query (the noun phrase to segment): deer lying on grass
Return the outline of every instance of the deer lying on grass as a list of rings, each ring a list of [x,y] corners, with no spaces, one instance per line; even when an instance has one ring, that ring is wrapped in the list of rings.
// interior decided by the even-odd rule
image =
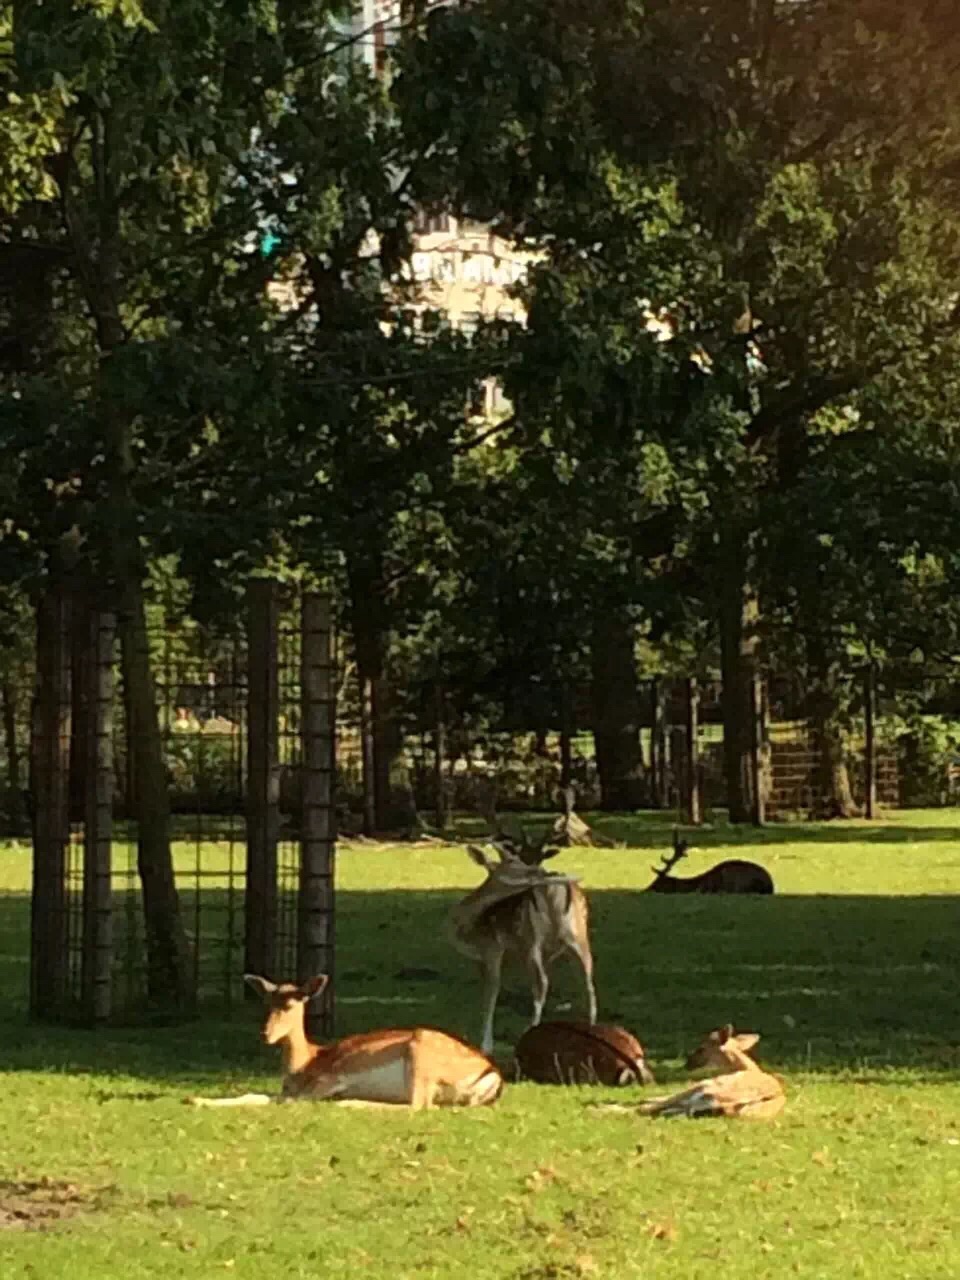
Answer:
[[[692,1086],[670,1097],[653,1099],[640,1104],[639,1111],[655,1116],[683,1115],[693,1118],[720,1116],[733,1118],[770,1119],[782,1111],[786,1100],[781,1082],[774,1076],[764,1072],[748,1054],[760,1038],[752,1033],[735,1035],[731,1024],[709,1033],[687,1059],[687,1068],[691,1070],[707,1067],[717,1068],[722,1073]]]
[[[667,856],[659,868],[651,868],[656,878],[647,888],[646,892],[681,894],[705,893],[742,894],[773,894],[774,886],[770,874],[762,867],[752,862],[736,859],[724,861],[696,876],[683,878],[670,876],[669,871],[688,853],[689,845],[674,832],[673,854]]]
[[[539,864],[559,851],[542,847],[536,850],[505,838],[491,842],[501,861],[495,863],[477,846],[468,846],[468,855],[488,873],[486,881],[461,900],[450,913],[452,943],[463,953],[480,961],[484,979],[481,1049],[486,1053],[492,1052],[494,1015],[500,988],[502,961],[507,954],[523,962],[529,975],[533,994],[533,1026],[540,1023],[548,991],[547,966],[565,950],[575,955],[583,968],[588,1000],[588,1022],[596,1022],[597,1003],[593,977],[593,962],[588,933],[588,908],[586,896],[574,877],[546,872]]]
[[[644,1049],[634,1036],[622,1027],[573,1021],[549,1021],[530,1028],[521,1036],[513,1052],[516,1077],[543,1083],[569,1085],[598,1084],[613,1086],[654,1083],[654,1077],[646,1062]]]
[[[303,984],[275,983],[256,975],[245,975],[245,981],[262,995],[268,1007],[262,1034],[265,1043],[281,1045],[283,1057],[282,1095],[247,1094],[232,1098],[190,1099],[194,1105],[211,1107],[261,1105],[273,1102],[337,1100],[376,1105],[405,1105],[415,1108],[488,1105],[499,1099],[504,1079],[494,1063],[474,1047],[443,1031],[427,1028],[377,1030],[350,1036],[321,1047],[307,1038],[304,1022],[307,1003],[323,991],[329,978],[323,974]]]

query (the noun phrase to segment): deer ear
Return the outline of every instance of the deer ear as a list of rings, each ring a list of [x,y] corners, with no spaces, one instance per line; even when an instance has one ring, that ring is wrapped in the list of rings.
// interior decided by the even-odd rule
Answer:
[[[737,1045],[742,1052],[748,1052],[756,1046],[760,1038],[759,1034],[751,1033],[742,1033],[736,1035],[734,1038]]]
[[[300,995],[305,1001],[309,1001],[317,997],[325,990],[329,982],[329,975],[325,974],[320,974],[310,979],[301,985],[300,990]]]
[[[733,1024],[727,1024],[722,1028],[720,1029],[718,1038],[721,1045],[727,1043],[727,1041],[734,1037],[734,1033]]]
[[[261,996],[265,998],[277,991],[277,985],[265,978],[254,974],[244,974],[244,981]]]

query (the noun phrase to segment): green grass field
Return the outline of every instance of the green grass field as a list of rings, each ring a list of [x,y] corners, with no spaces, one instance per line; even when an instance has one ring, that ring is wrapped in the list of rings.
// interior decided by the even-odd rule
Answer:
[[[684,875],[734,853],[766,864],[778,888],[770,901],[643,896],[650,865],[669,843],[669,823],[652,817],[599,819],[598,827],[629,842],[625,849],[566,851],[551,865],[580,872],[591,900],[601,1018],[623,1022],[645,1042],[661,1088],[682,1082],[681,1055],[709,1028],[725,1020],[761,1033],[760,1059],[788,1079],[789,1106],[774,1123],[661,1121],[591,1108],[591,1101],[641,1097],[641,1092],[511,1086],[497,1107],[472,1113],[358,1112],[320,1105],[217,1112],[184,1108],[183,1095],[271,1088],[277,1080],[277,1053],[258,1044],[255,1008],[174,1028],[73,1031],[32,1026],[24,1018],[29,867],[26,850],[0,847],[0,1274],[2,1280],[107,1277],[437,1277],[549,1280],[596,1276],[694,1280],[724,1272],[742,1277],[955,1277],[960,1275],[960,1003],[960,813],[892,813],[880,822],[705,830]],[[476,1037],[479,981],[443,939],[443,914],[479,874],[459,847],[343,848],[339,862],[338,1030],[428,1022]],[[528,997],[521,975],[509,975],[497,1017],[503,1055],[524,1026]],[[552,1011],[580,1010],[583,991],[574,968],[562,962],[553,970]]]

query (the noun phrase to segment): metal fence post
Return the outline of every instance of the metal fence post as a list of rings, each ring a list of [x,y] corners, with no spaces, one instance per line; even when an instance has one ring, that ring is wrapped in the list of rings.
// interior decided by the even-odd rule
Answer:
[[[37,683],[32,725],[31,758],[31,787],[33,803],[33,877],[31,907],[31,962],[30,1007],[32,1015],[49,1018],[61,1012],[65,1001],[69,963],[67,941],[66,888],[66,848],[69,837],[68,801],[70,730],[70,613],[68,593],[62,586],[50,586],[37,606]]]
[[[304,980],[323,971],[330,976],[319,1017],[321,1034],[328,1037],[333,1033],[334,1007],[333,977],[334,965],[334,913],[336,826],[334,800],[336,700],[334,635],[330,597],[310,592],[303,597],[302,612],[301,674],[302,790],[301,848],[298,914],[297,959],[298,979]]]
[[[703,818],[703,805],[699,751],[699,709],[700,701],[699,690],[696,677],[686,679],[685,686],[686,754],[685,784],[686,816],[690,825],[701,825]]]
[[[112,862],[114,674],[115,619],[113,614],[92,611],[87,619],[88,652],[92,660],[87,665],[87,732],[82,747],[85,757],[83,900],[81,993],[84,1015],[94,1023],[109,1019],[112,1008]]]
[[[279,697],[277,635],[278,609],[276,584],[268,579],[255,579],[248,586],[249,709],[248,716],[247,861],[245,901],[245,971],[275,978],[284,976],[274,974],[277,909],[277,849],[279,825],[278,722]]]
[[[877,804],[877,768],[875,726],[875,675],[873,663],[869,663],[865,671],[863,691],[865,719],[865,816],[871,820],[875,815]]]

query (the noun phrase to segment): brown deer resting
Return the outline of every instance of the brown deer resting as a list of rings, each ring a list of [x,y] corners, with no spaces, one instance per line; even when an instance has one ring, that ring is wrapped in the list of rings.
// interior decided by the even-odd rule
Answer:
[[[587,994],[589,1024],[596,1021],[596,995],[593,980],[593,961],[588,932],[588,907],[585,894],[573,877],[546,872],[538,863],[558,851],[547,849],[520,851],[514,843],[505,839],[492,842],[501,862],[493,862],[478,846],[468,846],[468,855],[487,871],[487,879],[451,909],[449,921],[452,942],[461,952],[480,961],[484,978],[481,1050],[492,1053],[494,1016],[500,987],[503,958],[509,954],[522,962],[528,971],[533,995],[532,1026],[540,1023],[549,985],[546,966],[566,951],[576,956],[582,966]]]
[[[519,1040],[513,1053],[517,1078],[549,1084],[574,1085],[597,1084],[616,1086],[654,1083],[654,1076],[647,1065],[643,1048],[631,1033],[618,1026],[577,1021],[549,1021],[530,1027]]]
[[[669,871],[688,853],[689,843],[680,839],[675,831],[673,853],[667,857],[659,868],[651,868],[656,878],[647,888],[646,892],[681,894],[707,893],[726,894],[752,894],[765,895],[774,893],[774,885],[770,874],[758,864],[738,859],[726,860],[696,876],[680,878],[669,875]]]
[[[752,1033],[735,1035],[731,1024],[709,1033],[687,1059],[687,1068],[691,1070],[707,1067],[717,1068],[722,1073],[689,1087],[670,1097],[651,1099],[640,1104],[639,1111],[654,1116],[670,1116],[681,1115],[693,1118],[722,1116],[730,1118],[771,1119],[782,1110],[786,1101],[783,1087],[779,1079],[761,1069],[748,1054],[760,1038]]]
[[[322,992],[329,978],[322,974],[303,984],[275,983],[256,975],[245,975],[245,980],[263,996],[268,1008],[262,1034],[265,1043],[281,1045],[283,1057],[282,1095],[248,1094],[230,1098],[192,1098],[192,1105],[211,1107],[258,1105],[284,1101],[350,1101],[357,1105],[404,1105],[415,1108],[488,1105],[499,1099],[504,1081],[496,1065],[473,1046],[445,1032],[427,1027],[379,1030],[358,1034],[321,1046],[307,1039],[304,1022],[307,1003]]]

